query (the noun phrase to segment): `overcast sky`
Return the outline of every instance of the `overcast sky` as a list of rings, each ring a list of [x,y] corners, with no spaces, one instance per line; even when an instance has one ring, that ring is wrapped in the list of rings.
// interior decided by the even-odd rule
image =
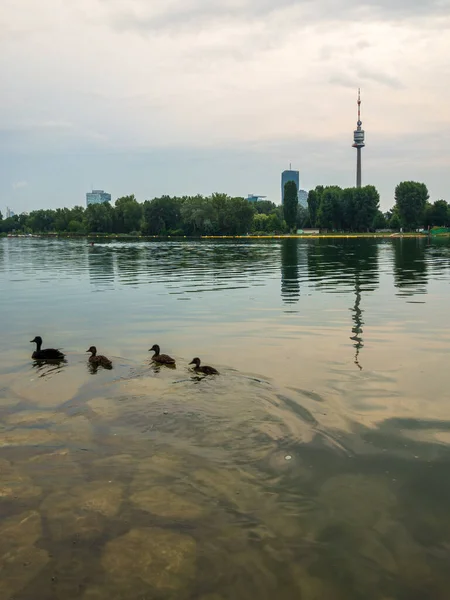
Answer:
[[[114,198],[133,192],[140,201],[163,194],[178,195],[221,191],[234,195],[260,194],[280,203],[280,173],[290,165],[300,171],[300,188],[310,189],[318,184],[352,186],[355,181],[356,152],[351,146],[356,120],[357,86],[362,90],[362,119],[367,142],[363,154],[363,184],[374,184],[380,191],[383,210],[392,205],[395,185],[404,179],[426,182],[432,199],[450,199],[450,0],[39,0],[0,0],[0,208],[4,214],[6,204],[18,212],[41,208],[85,204],[85,194],[92,186],[109,191]]]

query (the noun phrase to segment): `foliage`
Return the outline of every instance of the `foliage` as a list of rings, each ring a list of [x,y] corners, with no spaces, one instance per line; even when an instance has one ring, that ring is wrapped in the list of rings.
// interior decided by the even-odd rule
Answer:
[[[261,214],[268,215],[272,213],[278,207],[272,201],[266,200],[262,200],[254,203],[253,204],[256,214]]]
[[[395,203],[402,226],[407,229],[415,229],[422,225],[427,201],[429,197],[428,191],[425,184],[411,181],[406,181],[398,184],[395,189]]]
[[[317,219],[320,202],[321,195],[323,191],[323,186],[318,186],[313,190],[309,191],[308,196],[308,201],[307,199],[311,226],[316,228],[317,224]]]
[[[445,200],[438,200],[432,204],[427,202],[428,194],[425,185],[412,182],[403,182],[396,187],[396,205],[384,214],[379,209],[379,194],[373,186],[343,189],[337,186],[318,186],[308,194],[308,209],[299,205],[295,183],[286,184],[284,205],[277,205],[267,200],[251,203],[247,199],[215,193],[207,197],[201,195],[178,197],[164,196],[139,203],[133,194],[116,199],[114,206],[109,203],[94,204],[87,207],[59,208],[55,210],[41,209],[7,218],[0,218],[0,233],[5,234],[12,232],[31,233],[47,233],[66,232],[76,234],[98,233],[195,236],[202,235],[240,235],[249,233],[282,234],[298,228],[317,227],[324,229],[347,231],[367,231],[389,227],[393,229],[450,225],[450,206]]]
[[[284,187],[284,203],[283,201],[284,219],[290,231],[291,231],[295,228],[297,219],[298,197],[298,192],[297,185],[292,181],[288,181]]]
[[[134,195],[126,196],[117,199],[115,203],[114,216],[114,231],[118,233],[127,233],[140,230],[143,211],[142,204],[138,203]]]
[[[442,200],[436,200],[433,204],[427,203],[425,208],[424,225],[425,227],[442,226],[447,226],[450,222],[450,205],[446,201]]]
[[[342,189],[336,186],[329,186],[324,188],[321,194],[319,207],[317,217],[317,224],[322,228],[326,229],[337,230],[341,228],[343,218],[342,203]]]
[[[378,209],[376,213],[372,223],[372,229],[375,230],[380,230],[388,228],[388,222],[385,215],[379,210]]]
[[[178,228],[180,221],[180,214],[181,200],[177,198],[172,198],[168,196],[162,196],[151,201],[146,200],[143,205],[143,214],[142,233],[148,235],[157,235],[168,232],[166,231]]]

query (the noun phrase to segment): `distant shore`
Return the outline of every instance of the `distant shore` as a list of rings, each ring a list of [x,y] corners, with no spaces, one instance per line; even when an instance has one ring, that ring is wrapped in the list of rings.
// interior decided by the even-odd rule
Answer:
[[[284,234],[250,235],[212,235],[190,236],[172,236],[168,235],[164,236],[156,235],[152,236],[144,235],[114,234],[103,234],[99,233],[85,234],[60,233],[26,234],[9,235],[4,234],[0,237],[41,238],[82,239],[91,241],[100,240],[145,240],[158,239],[165,240],[169,239],[178,240],[188,239],[192,240],[209,239],[239,239],[243,240],[250,239],[314,239],[381,238],[385,239],[406,238],[446,238],[450,237],[450,233],[431,234],[429,237],[426,233],[409,232],[405,233],[334,233],[312,234]]]

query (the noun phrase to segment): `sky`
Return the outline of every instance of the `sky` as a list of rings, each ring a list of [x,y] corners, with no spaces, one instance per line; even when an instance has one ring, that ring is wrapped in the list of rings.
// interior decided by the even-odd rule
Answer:
[[[300,171],[300,187],[307,190],[319,185],[355,185],[356,150],[351,147],[357,116],[357,88],[361,87],[363,127],[366,133],[366,147],[362,150],[363,184],[373,184],[379,189],[383,211],[393,205],[395,185],[404,180],[423,181],[428,186],[431,201],[442,198],[450,202],[450,0],[39,0],[1,0],[0,11],[0,211],[9,206],[16,212],[85,204],[85,193],[93,187],[109,191],[113,198],[134,193],[139,201],[162,195],[210,194],[217,191],[234,195],[261,194],[279,204],[281,171],[291,166]]]

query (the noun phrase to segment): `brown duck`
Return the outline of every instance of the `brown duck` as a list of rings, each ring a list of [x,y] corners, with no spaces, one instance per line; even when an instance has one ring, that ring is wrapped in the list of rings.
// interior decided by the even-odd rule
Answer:
[[[95,346],[91,346],[86,352],[92,353],[88,360],[90,364],[95,367],[101,366],[108,369],[112,369],[112,361],[103,355],[97,355],[97,350]]]
[[[168,365],[175,365],[175,359],[165,354],[160,354],[160,349],[159,345],[155,344],[150,349],[149,351],[153,351],[155,353],[152,358],[153,361],[159,364]]]
[[[210,366],[205,365],[201,367],[201,360],[197,357],[196,357],[192,359],[192,361],[188,364],[194,364],[195,366],[193,367],[194,371],[198,373],[202,373],[206,375],[216,375],[220,373],[214,368]]]

